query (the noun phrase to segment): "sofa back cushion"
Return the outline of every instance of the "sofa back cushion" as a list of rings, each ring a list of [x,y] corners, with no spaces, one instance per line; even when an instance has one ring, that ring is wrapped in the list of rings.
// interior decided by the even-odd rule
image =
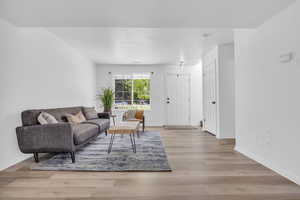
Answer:
[[[87,120],[96,119],[98,118],[98,114],[94,107],[83,107],[83,113],[85,116],[85,117]]]
[[[141,120],[143,120],[144,112],[143,110],[137,110],[135,114],[135,118]]]
[[[137,110],[129,110],[125,112],[124,115],[126,120],[133,119],[135,119],[136,111]]]
[[[21,115],[22,119],[22,122],[23,126],[38,125],[39,123],[37,119],[38,117],[41,112],[46,112],[55,117],[55,119],[59,122],[66,122],[65,114],[72,114],[74,115],[82,111],[82,107],[65,107],[67,108],[63,108],[45,109],[41,109],[29,110],[23,111]]]

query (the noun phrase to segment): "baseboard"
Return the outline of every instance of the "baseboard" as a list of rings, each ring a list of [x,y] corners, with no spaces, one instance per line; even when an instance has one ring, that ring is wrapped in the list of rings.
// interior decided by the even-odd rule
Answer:
[[[32,155],[33,154],[26,154],[26,158],[22,160],[15,163],[16,164],[11,165],[8,167],[2,170],[3,171],[7,172],[11,171],[15,171],[18,170],[18,169],[23,167],[23,164],[28,165],[28,163],[35,163],[34,159]],[[40,161],[44,160],[45,159],[49,159],[51,156],[51,154],[47,153],[39,153],[39,157]]]
[[[235,139],[233,138],[226,138],[224,139],[218,139],[219,144],[222,145],[235,145]]]
[[[268,161],[262,157],[255,154],[241,147],[236,145],[234,150],[242,154],[259,163],[270,169],[284,177],[299,185],[300,185],[300,177],[292,173],[287,169],[285,169],[272,162]]]
[[[189,126],[184,126],[170,125],[164,125],[163,128],[169,130],[195,130],[199,128],[200,127],[193,126],[187,125]]]
[[[163,126],[145,126],[145,128],[163,128]]]

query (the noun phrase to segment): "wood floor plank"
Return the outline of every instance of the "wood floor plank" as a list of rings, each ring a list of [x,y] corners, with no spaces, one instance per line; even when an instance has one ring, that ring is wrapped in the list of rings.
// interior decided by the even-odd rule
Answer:
[[[43,180],[45,179],[15,179],[17,180],[13,181],[6,185],[6,188],[14,187],[27,188],[50,188],[48,187],[57,188],[74,188],[78,187],[85,188],[85,187],[106,188],[112,187],[115,185],[115,181],[111,179],[112,180],[107,180],[95,179],[91,180],[81,179],[74,179],[70,180],[66,179],[55,180],[51,179]]]
[[[0,186],[5,186],[10,183],[14,181],[15,179],[16,178],[12,178],[0,177]]]
[[[230,144],[220,144],[217,139],[213,136],[200,130],[166,130],[159,128],[154,128],[150,130],[161,131],[163,141],[170,164],[173,170],[172,172],[79,172],[57,171],[31,171],[29,166],[34,165],[32,158],[0,172],[0,200],[36,200],[40,199],[47,200],[116,200],[114,199],[123,200],[300,200],[300,187],[267,168],[237,152],[234,151],[234,145]]]

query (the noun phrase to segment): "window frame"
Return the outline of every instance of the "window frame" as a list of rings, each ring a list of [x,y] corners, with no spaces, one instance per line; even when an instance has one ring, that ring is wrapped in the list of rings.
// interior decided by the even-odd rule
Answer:
[[[140,109],[147,110],[151,110],[152,101],[151,98],[151,76],[146,74],[134,74],[132,75],[117,75],[113,76],[112,81],[112,86],[115,93],[115,98],[116,96],[116,80],[131,80],[131,104],[128,105],[124,105],[116,104],[116,98],[114,99],[114,103],[113,108],[116,110],[133,110]],[[144,79],[148,79],[149,81],[149,104],[144,105],[140,104],[135,104],[134,101],[134,80],[142,80]],[[140,78],[136,78],[139,77],[140,75]]]

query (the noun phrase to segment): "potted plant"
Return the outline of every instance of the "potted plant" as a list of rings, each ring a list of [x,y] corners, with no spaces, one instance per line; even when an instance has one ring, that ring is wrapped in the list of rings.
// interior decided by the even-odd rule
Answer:
[[[114,100],[114,92],[112,88],[108,87],[109,88],[103,88],[101,94],[99,95],[100,99],[101,103],[102,101],[102,105],[104,108],[104,112],[106,112],[111,113]]]

